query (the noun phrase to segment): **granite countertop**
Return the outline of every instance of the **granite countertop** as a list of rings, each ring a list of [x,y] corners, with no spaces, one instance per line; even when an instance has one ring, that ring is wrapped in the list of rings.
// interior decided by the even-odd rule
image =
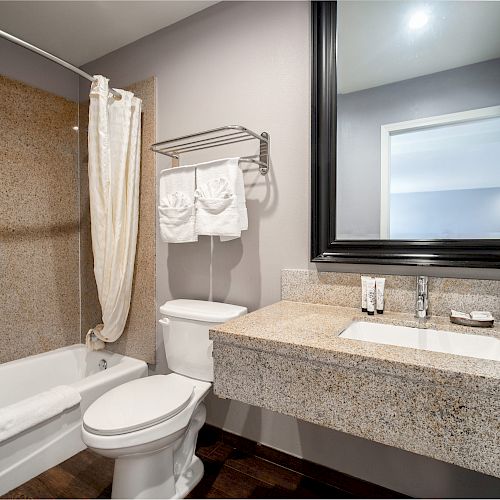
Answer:
[[[415,327],[420,327],[474,334],[494,336],[500,340],[500,327],[487,329],[466,327],[453,324],[445,317],[432,317],[421,324],[411,314],[386,312],[382,315],[369,316],[354,308],[286,301],[282,301],[218,326],[210,331],[210,337],[216,342],[222,342],[252,349],[272,352],[287,357],[298,357],[320,363],[336,364],[362,370],[370,370],[398,377],[408,377],[435,384],[445,384],[467,390],[486,392],[496,397],[500,396],[500,362],[448,354],[342,338],[340,334],[352,321],[360,320]]]

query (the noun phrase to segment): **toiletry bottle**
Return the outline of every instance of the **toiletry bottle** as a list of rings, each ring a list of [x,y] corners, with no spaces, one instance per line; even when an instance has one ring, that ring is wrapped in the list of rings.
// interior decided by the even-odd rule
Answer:
[[[385,282],[385,278],[375,278],[376,286],[376,309],[378,314],[383,314],[384,310],[384,304]]]
[[[366,312],[367,310],[367,289],[366,282],[368,278],[367,276],[361,276],[361,308],[362,312]]]
[[[375,279],[370,277],[371,278],[368,278],[366,282],[367,288],[367,311],[368,315],[374,315],[376,301],[375,284]]]

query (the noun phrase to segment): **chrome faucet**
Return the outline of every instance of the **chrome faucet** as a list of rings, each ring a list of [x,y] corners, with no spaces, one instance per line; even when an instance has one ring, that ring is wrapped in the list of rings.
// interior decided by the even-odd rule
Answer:
[[[428,310],[429,306],[428,293],[428,277],[424,276],[417,276],[417,284],[416,307],[416,317],[422,319],[427,318],[429,315]]]

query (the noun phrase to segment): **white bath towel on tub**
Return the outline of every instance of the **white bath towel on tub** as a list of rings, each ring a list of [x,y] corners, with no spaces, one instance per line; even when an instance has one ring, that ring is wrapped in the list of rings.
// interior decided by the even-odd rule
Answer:
[[[21,432],[47,420],[80,403],[81,396],[78,390],[66,385],[61,385],[31,397],[25,399],[0,409],[0,442],[1,442]]]

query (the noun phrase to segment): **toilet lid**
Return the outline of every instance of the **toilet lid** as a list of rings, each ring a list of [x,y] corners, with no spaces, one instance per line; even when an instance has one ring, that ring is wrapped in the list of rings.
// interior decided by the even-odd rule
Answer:
[[[131,381],[117,387],[104,394],[89,406],[83,417],[83,424],[86,430],[93,433],[103,435],[113,435],[122,434],[146,428],[166,420],[183,410],[188,404],[194,392],[194,384],[188,380],[170,375],[157,375]]]

